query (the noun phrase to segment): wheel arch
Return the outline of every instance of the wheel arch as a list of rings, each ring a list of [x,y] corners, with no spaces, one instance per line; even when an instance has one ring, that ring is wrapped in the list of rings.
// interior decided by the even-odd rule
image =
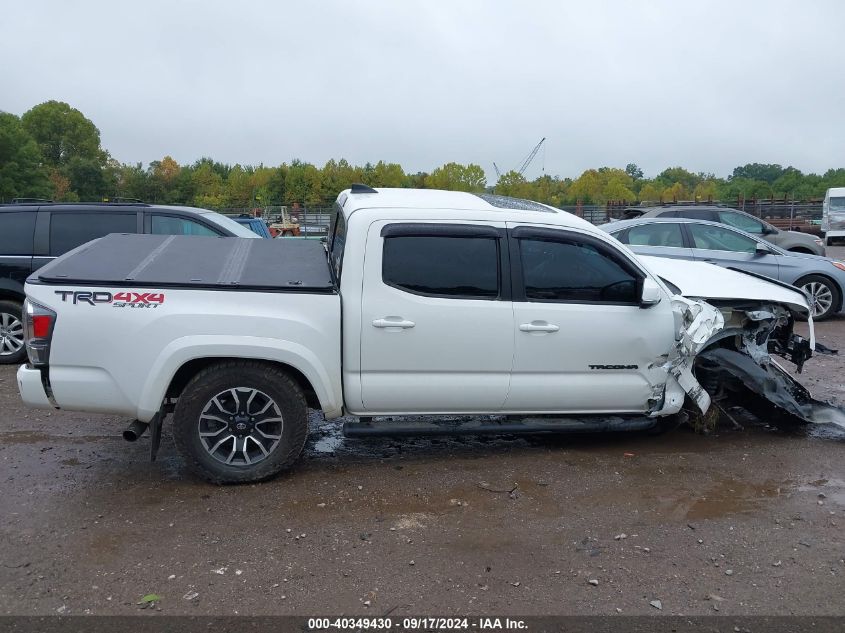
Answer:
[[[307,398],[308,405],[323,410],[327,418],[336,417],[341,414],[342,406],[341,382],[339,368],[340,360],[327,367],[318,354],[303,345],[288,341],[251,337],[190,336],[174,340],[163,349],[151,366],[137,399],[137,418],[145,422],[151,419],[160,408],[165,398],[176,397],[180,394],[189,380],[198,372],[218,362],[237,360],[263,363],[283,369],[299,384]]]
[[[184,363],[176,372],[170,381],[165,393],[165,398],[178,398],[192,378],[201,371],[214,365],[234,360],[230,357],[218,357],[212,356],[193,359]],[[289,364],[277,361],[257,359],[249,359],[258,364],[263,364],[281,369],[293,379],[302,390],[306,398],[307,405],[311,408],[320,409],[321,404],[311,381],[297,368]]]

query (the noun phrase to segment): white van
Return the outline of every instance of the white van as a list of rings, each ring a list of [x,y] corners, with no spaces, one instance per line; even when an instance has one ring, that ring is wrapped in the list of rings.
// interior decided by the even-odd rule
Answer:
[[[834,239],[845,239],[845,187],[829,188],[824,199],[822,211],[822,223],[821,227],[825,237],[825,244],[830,245]]]

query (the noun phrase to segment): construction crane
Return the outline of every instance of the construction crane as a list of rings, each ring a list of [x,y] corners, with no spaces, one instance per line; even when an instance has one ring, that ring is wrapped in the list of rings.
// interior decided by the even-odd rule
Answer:
[[[519,175],[523,175],[526,170],[536,156],[539,150],[543,144],[546,139],[544,136],[531,151],[528,155],[524,160],[521,166],[518,171]]]
[[[546,139],[544,136],[525,158],[518,170],[519,175],[523,175],[536,156]],[[493,161],[493,166],[497,176],[497,179],[501,179],[502,175],[501,171],[496,163]]]

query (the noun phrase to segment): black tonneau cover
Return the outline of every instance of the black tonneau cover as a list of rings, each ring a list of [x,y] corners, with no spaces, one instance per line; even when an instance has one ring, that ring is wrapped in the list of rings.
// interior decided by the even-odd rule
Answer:
[[[111,234],[70,251],[32,274],[27,282],[34,283],[91,286],[205,289],[280,292],[332,293],[336,291],[323,245],[317,240],[152,235],[130,234]]]

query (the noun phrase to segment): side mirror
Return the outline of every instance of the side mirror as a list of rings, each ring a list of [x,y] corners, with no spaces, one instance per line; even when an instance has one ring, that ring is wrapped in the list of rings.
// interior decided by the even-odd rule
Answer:
[[[642,286],[642,290],[640,298],[639,307],[645,309],[657,305],[662,299],[660,286],[652,279],[650,278],[644,278]]]
[[[770,225],[764,225],[763,229],[762,234],[767,235],[771,235],[776,234],[779,232],[777,228]]]
[[[772,252],[767,246],[763,244],[758,242],[755,249],[755,255],[759,256],[764,255],[771,254]]]

